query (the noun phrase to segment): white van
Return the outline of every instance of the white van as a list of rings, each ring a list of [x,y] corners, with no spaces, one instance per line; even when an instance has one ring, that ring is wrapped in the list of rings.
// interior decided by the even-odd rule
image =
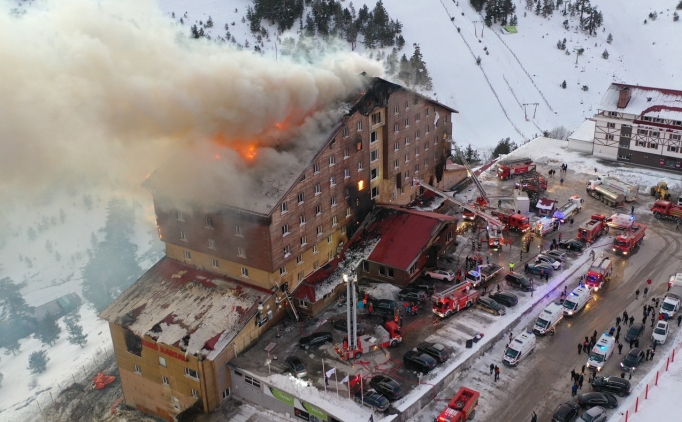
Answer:
[[[635,220],[635,217],[629,214],[618,213],[613,215],[607,219],[607,225],[613,228],[625,229],[631,227]]]
[[[578,287],[569,293],[563,303],[563,309],[564,315],[571,316],[580,311],[587,303],[592,297],[589,289],[585,287]]]
[[[615,338],[611,335],[605,332],[600,338],[592,349],[587,362],[587,368],[594,368],[598,371],[601,371],[604,366],[606,361],[613,353],[615,346]]]
[[[541,335],[550,334],[554,334],[555,330],[555,327],[563,317],[563,308],[561,304],[557,302],[554,302],[547,306],[539,315],[533,327],[532,331],[536,334]]]
[[[536,337],[530,330],[526,330],[513,339],[511,343],[505,347],[503,359],[503,363],[509,366],[516,366],[522,359],[531,354],[532,354],[536,346]]]

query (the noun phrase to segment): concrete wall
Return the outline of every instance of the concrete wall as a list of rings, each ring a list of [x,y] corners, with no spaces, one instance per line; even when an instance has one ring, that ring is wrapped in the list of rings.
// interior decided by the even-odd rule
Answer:
[[[569,138],[568,143],[568,149],[575,151],[591,153],[593,152],[594,142],[588,142]]]

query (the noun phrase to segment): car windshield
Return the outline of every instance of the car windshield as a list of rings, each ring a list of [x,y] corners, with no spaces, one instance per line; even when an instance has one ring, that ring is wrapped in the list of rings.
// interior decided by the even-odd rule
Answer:
[[[639,333],[639,328],[635,327],[628,329],[628,335],[633,336],[637,336]]]
[[[536,325],[542,328],[546,328],[548,326],[549,322],[549,321],[539,318],[538,318],[536,322]]]
[[[302,371],[306,369],[302,363],[294,363],[294,367],[296,371]]]
[[[615,239],[614,241],[614,245],[623,247],[627,246],[627,242],[621,241],[623,240]]]
[[[513,349],[508,347],[505,352],[505,356],[509,357],[513,359],[517,358],[518,354],[519,356],[519,351],[517,351]]]
[[[563,307],[571,310],[576,308],[576,303],[569,300],[565,300],[563,304]]]
[[[591,353],[589,359],[594,362],[600,363],[604,361],[604,355],[603,355],[596,353]]]
[[[654,332],[656,334],[661,335],[665,335],[666,333],[665,329],[661,328],[656,328]]]
[[[666,311],[670,311],[674,310],[674,306],[673,304],[668,302],[664,302],[662,306],[662,309]]]
[[[587,412],[581,416],[581,420],[585,421],[586,422],[592,422],[594,419],[594,417]]]

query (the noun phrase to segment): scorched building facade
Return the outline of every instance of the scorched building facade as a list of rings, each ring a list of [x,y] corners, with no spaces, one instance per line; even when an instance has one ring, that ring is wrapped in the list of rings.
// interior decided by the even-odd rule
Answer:
[[[280,318],[293,298],[289,293],[318,269],[334,259],[376,203],[402,205],[414,200],[418,189],[412,182],[415,177],[438,187],[441,182],[452,133],[451,115],[455,110],[379,78],[368,79],[367,89],[349,103],[348,113],[319,141],[316,150],[299,154],[306,163],[303,167],[271,169],[275,173],[264,176],[243,204],[230,203],[229,194],[212,196],[212,206],[176,206],[174,186],[162,176],[178,169],[160,168],[143,184],[152,192],[160,237],[166,244],[166,256],[101,314],[109,321],[127,404],[170,420],[193,404],[203,411],[211,411],[230,395],[230,381],[224,364],[241,351]],[[192,311],[190,303],[195,296],[202,297],[204,314]],[[234,315],[226,321],[210,317],[215,307]],[[306,302],[300,299],[295,305],[305,308]]]

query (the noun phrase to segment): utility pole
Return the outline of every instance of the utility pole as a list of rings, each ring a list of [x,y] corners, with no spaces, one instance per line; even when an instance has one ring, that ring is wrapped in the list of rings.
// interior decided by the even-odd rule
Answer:
[[[583,53],[580,51],[584,51],[583,47],[577,46],[574,49],[574,50],[576,53],[576,64],[575,62],[576,68],[578,64],[578,60],[579,56]]]
[[[538,107],[539,103],[525,103],[523,104],[522,104],[524,108],[524,113],[526,121],[528,121],[529,120],[527,116],[526,110],[526,106],[534,105],[535,107],[534,111],[533,118],[535,118],[537,109],[537,105]]]
[[[474,23],[475,31],[475,36],[478,38],[476,27],[476,23],[482,23],[482,21],[476,20],[477,21],[472,21],[473,25]]]

